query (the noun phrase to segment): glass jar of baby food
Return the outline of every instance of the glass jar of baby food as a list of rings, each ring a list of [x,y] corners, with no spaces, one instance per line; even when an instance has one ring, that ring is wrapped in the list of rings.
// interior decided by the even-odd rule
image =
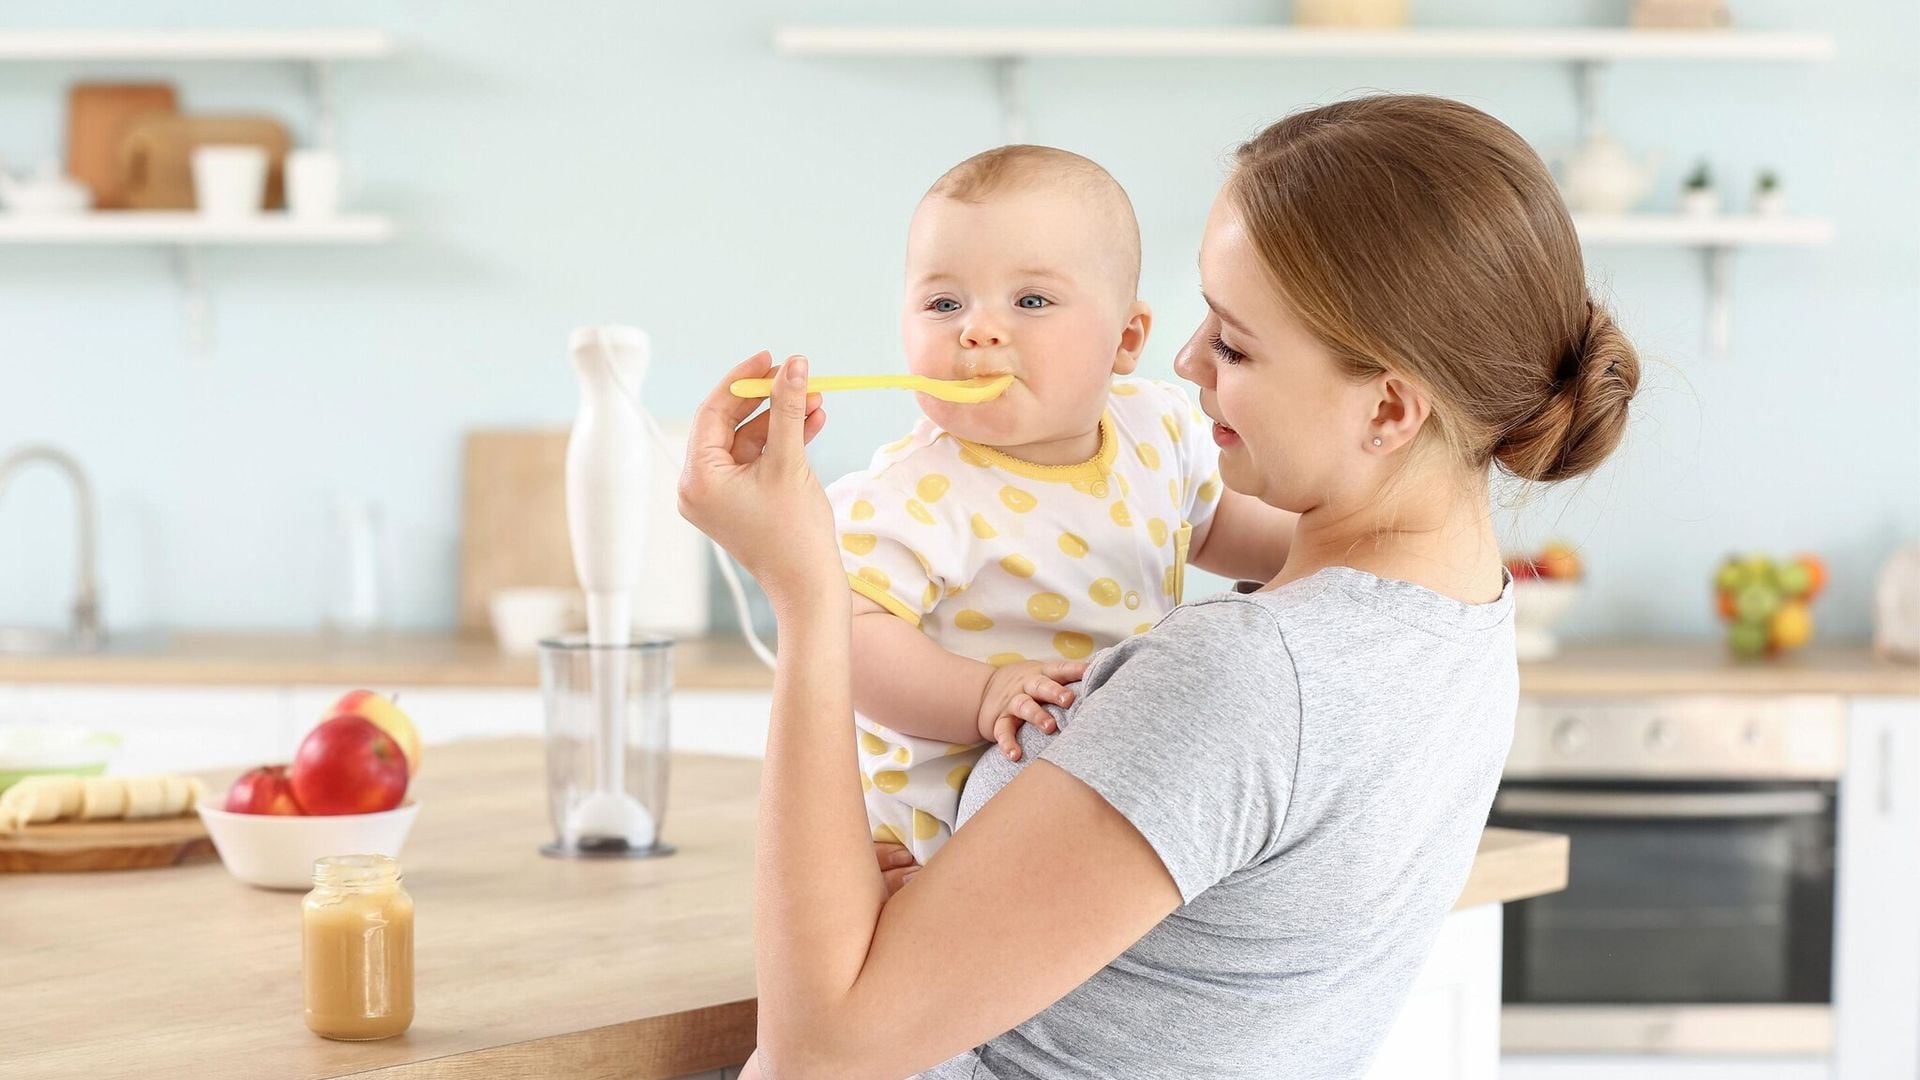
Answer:
[[[303,955],[305,1022],[313,1032],[329,1039],[364,1041],[389,1038],[407,1030],[413,1020],[413,901],[401,886],[400,864],[384,855],[343,855],[320,858],[314,865],[314,887],[303,902]]]

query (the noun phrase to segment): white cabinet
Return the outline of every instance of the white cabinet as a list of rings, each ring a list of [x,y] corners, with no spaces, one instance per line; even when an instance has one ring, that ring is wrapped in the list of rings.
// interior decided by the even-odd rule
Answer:
[[[1499,1071],[1501,983],[1502,904],[1486,904],[1450,913],[1408,999],[1367,1075],[1369,1080],[1494,1080]]]
[[[1846,774],[1840,790],[1836,917],[1834,1077],[1838,1080],[1920,1080],[1920,698],[1860,697],[1850,701]]]
[[[290,758],[296,733],[288,689],[272,687],[73,686],[34,685],[18,688],[20,703],[12,719],[116,732],[124,740],[109,769],[118,774],[197,771],[222,767],[284,761]]]

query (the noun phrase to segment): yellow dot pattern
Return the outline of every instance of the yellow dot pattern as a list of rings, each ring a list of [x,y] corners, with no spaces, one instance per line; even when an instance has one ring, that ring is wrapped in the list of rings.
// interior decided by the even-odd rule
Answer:
[[[993,620],[983,613],[973,609],[963,609],[954,616],[954,624],[958,629],[970,631],[985,631],[991,629],[994,624]]]
[[[871,534],[858,534],[851,533],[841,535],[841,547],[852,554],[863,556],[870,554],[877,545],[877,537]]]
[[[943,756],[954,756],[967,753],[971,751],[981,744],[952,744],[944,751]]]
[[[1142,599],[1139,593],[1130,589],[1125,595],[1123,599],[1124,606],[1129,610],[1136,610],[1142,605]]]
[[[949,771],[946,778],[947,785],[955,791],[962,791],[966,781],[971,772],[972,766],[967,764],[962,764]]]
[[[992,539],[998,536],[998,532],[987,520],[983,515],[976,513],[971,516],[971,529],[975,537],[983,540]]]
[[[863,792],[869,792],[873,790],[873,784],[871,780],[865,773],[860,774],[860,781]]]
[[[971,466],[982,468],[991,468],[992,462],[969,447],[962,447],[958,452],[958,457],[964,463]]]
[[[1160,466],[1160,457],[1156,448],[1151,445],[1142,443],[1137,448],[1137,455],[1142,463],[1150,470],[1158,470]]]
[[[1178,480],[1169,480],[1169,495],[1170,499],[1176,506],[1181,505],[1180,485]]]
[[[1021,578],[1030,578],[1038,571],[1033,561],[1019,554],[1011,554],[1001,559],[999,564],[1004,571],[1013,576]]]
[[[1116,475],[1123,497],[1131,497],[1131,485],[1124,473],[1117,473]]]
[[[903,838],[889,825],[876,825],[873,832],[873,839],[877,842],[905,845]]]
[[[1110,488],[1106,480],[1102,479],[1087,480],[1081,479],[1069,482],[1073,489],[1096,498],[1105,499],[1110,493]]]
[[[1215,471],[1198,489],[1198,499],[1203,504],[1213,502],[1221,494],[1221,487],[1219,473]]]
[[[989,656],[986,661],[991,666],[997,668],[1025,661],[1026,657],[1016,652],[1003,652]]]
[[[920,500],[910,499],[906,503],[906,509],[909,515],[917,521],[926,525],[932,525],[936,522],[933,514]]]
[[[1093,582],[1089,589],[1089,597],[1102,607],[1113,607],[1121,601],[1122,591],[1120,585],[1114,579],[1102,577]]]
[[[1043,592],[1032,595],[1027,602],[1027,610],[1030,616],[1037,621],[1050,623],[1060,621],[1066,617],[1070,609],[1070,604],[1067,598],[1055,593]]]
[[[1149,520],[1147,526],[1149,537],[1155,547],[1164,546],[1167,542],[1169,534],[1167,523],[1163,519],[1155,517]]]
[[[872,779],[875,787],[886,794],[895,794],[904,789],[908,781],[908,773],[896,770],[882,770],[873,774]]]
[[[921,605],[923,609],[931,609],[941,597],[940,587],[935,583],[929,582],[924,591]]]
[[[889,453],[895,453],[905,449],[913,443],[913,436],[907,435],[883,447],[883,451]]]
[[[1180,427],[1175,417],[1171,414],[1162,415],[1161,422],[1171,441],[1178,444],[1181,440]]]
[[[871,519],[874,515],[875,510],[872,504],[866,500],[857,500],[850,508],[850,516],[852,520],[859,521]]]
[[[921,477],[916,486],[916,493],[920,499],[928,503],[938,502],[947,492],[951,485],[949,479],[941,474],[934,473]]]
[[[1053,636],[1053,646],[1060,655],[1068,659],[1082,659],[1091,654],[1094,647],[1094,640],[1087,634],[1071,631],[1060,631]]]
[[[939,820],[922,810],[916,809],[913,812],[913,823],[912,827],[915,837],[920,840],[928,840],[933,838],[939,833],[941,826]]]
[[[1140,388],[1137,384],[1127,383],[1116,383],[1111,385],[1110,391],[1113,395],[1120,396],[1133,396],[1139,393]]]
[[[891,756],[894,761],[901,764],[910,764],[911,760],[911,754],[908,748],[904,747],[900,747],[895,750]]]
[[[1116,502],[1111,505],[1110,516],[1113,522],[1120,527],[1130,527],[1133,523],[1128,506],[1123,502]]]
[[[1073,558],[1083,558],[1089,553],[1090,547],[1085,539],[1071,532],[1063,532],[1059,538],[1058,545],[1063,553]]]
[[[1143,622],[1134,627],[1133,633],[1137,635],[1145,632],[1151,629],[1153,624],[1148,622]]]
[[[862,750],[869,755],[877,755],[886,753],[889,748],[889,744],[878,736],[870,732],[863,730],[859,732],[858,741]]]
[[[1033,510],[1038,504],[1037,499],[1030,493],[1014,486],[1009,485],[1003,487],[1000,492],[1000,499],[1007,508],[1017,513],[1027,513]]]
[[[891,585],[890,578],[881,570],[875,567],[863,567],[858,573],[859,578],[884,591],[890,589]]]

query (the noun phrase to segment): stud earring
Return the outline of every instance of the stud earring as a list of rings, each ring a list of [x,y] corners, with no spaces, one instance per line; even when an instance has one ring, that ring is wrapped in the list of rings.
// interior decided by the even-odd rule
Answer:
[[[1382,445],[1382,440],[1379,436],[1372,439],[1372,446],[1378,447]]]

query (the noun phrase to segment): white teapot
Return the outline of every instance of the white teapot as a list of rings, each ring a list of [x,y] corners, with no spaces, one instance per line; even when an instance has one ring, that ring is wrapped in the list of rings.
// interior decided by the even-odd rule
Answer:
[[[1562,187],[1570,209],[1577,213],[1618,214],[1632,211],[1651,191],[1661,155],[1652,151],[1637,159],[1603,128],[1596,126],[1578,148],[1564,162]]]

